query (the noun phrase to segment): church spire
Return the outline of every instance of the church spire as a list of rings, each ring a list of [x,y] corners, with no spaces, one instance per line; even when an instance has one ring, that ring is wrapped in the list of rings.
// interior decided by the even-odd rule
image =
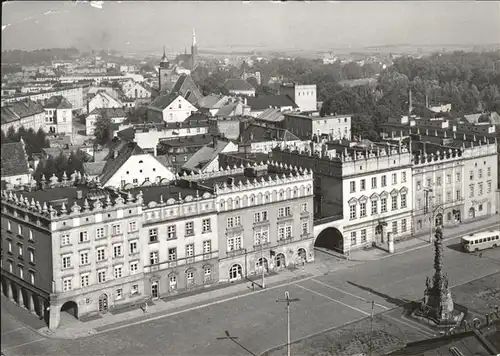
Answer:
[[[166,49],[164,45],[163,48],[163,55],[161,59],[162,62],[166,61],[167,58],[166,53]]]
[[[193,47],[196,46],[196,36],[195,29],[193,29],[192,40],[192,45]]]

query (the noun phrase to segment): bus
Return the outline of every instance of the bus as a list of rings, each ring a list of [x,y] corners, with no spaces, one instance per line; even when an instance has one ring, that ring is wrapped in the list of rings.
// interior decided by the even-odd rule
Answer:
[[[462,246],[465,252],[475,252],[477,251],[496,247],[500,245],[500,230],[490,230],[468,235],[462,237]]]

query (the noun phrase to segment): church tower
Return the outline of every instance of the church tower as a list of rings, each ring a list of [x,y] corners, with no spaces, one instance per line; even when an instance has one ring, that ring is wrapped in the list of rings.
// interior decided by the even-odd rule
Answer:
[[[168,84],[167,84],[170,73],[171,73],[170,64],[167,58],[165,50],[165,47],[163,47],[163,55],[160,61],[158,72],[159,93],[167,89],[168,88]]]
[[[198,50],[196,42],[196,36],[194,28],[193,31],[192,37],[191,54],[191,69],[194,69],[195,66],[198,53]]]

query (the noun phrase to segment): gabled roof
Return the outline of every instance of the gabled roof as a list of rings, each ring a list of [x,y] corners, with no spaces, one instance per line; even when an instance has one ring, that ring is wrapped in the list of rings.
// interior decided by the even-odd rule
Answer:
[[[28,100],[24,100],[22,101],[8,103],[1,108],[1,123],[3,124],[18,120],[27,117],[42,113],[44,112],[43,106],[39,103],[34,101]]]
[[[102,91],[103,92],[99,92],[90,100],[94,100],[97,96],[102,96],[106,99],[110,101],[114,101],[119,104],[122,102],[118,99],[109,94],[109,93]]]
[[[152,102],[149,107],[155,109],[161,110],[162,111],[166,108],[175,100],[181,95],[175,92],[173,92],[165,95],[161,95]]]
[[[230,90],[239,91],[247,91],[256,90],[249,83],[244,80],[240,79],[228,79],[224,84],[224,86],[227,90],[232,91]]]
[[[16,142],[14,143],[6,143],[1,145],[1,177],[8,176],[13,176],[25,174],[29,174],[28,164],[25,150],[22,142]]]
[[[110,157],[106,162],[101,174],[100,179],[101,184],[105,184],[117,171],[131,156],[136,155],[142,154],[145,152],[135,143],[128,143],[123,145],[120,150],[114,152],[117,154],[114,158]]]
[[[53,96],[48,99],[44,102],[44,108],[55,109],[72,109],[72,105],[71,104],[66,98],[61,95],[57,95],[59,96]]]
[[[240,135],[240,140],[245,143],[258,142],[264,142],[276,140],[277,141],[297,141],[301,139],[286,129],[272,128],[260,125],[250,124]]]
[[[106,161],[100,161],[98,162],[84,162],[83,165],[84,172],[90,176],[96,176],[101,174],[106,163]]]
[[[96,114],[102,116],[104,116],[110,118],[125,117],[127,116],[127,112],[122,108],[97,108],[93,110],[92,111],[89,115]]]
[[[197,86],[190,75],[183,74],[179,78],[170,92],[174,93],[178,93],[181,95],[193,105],[197,104],[203,97],[202,93],[199,90]]]
[[[284,116],[280,109],[270,108],[268,108],[263,111],[257,118],[257,120],[259,120],[271,122],[280,122],[284,120]]]
[[[133,141],[135,137],[135,130],[133,127],[129,127],[125,129],[118,132],[117,133],[116,135],[121,139],[128,142],[133,142]]]
[[[249,97],[247,103],[251,108],[253,110],[262,110],[270,108],[280,108],[287,107],[298,108],[297,104],[293,100],[290,96],[286,95],[267,95],[269,96]]]
[[[231,116],[237,107],[238,105],[238,103],[232,103],[225,105],[220,108],[215,115],[215,116],[226,117]]]
[[[230,142],[228,141],[218,139],[215,143],[211,143],[203,147],[196,152],[182,167],[184,169],[197,172],[202,171],[215,159]]]
[[[228,100],[228,98],[229,97],[220,95],[214,94],[209,94],[209,95],[202,98],[198,103],[199,108],[213,109],[222,107]]]

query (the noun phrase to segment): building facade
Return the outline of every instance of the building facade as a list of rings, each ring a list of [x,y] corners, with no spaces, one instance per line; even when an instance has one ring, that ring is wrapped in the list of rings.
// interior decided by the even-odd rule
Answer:
[[[313,112],[317,111],[317,90],[316,85],[301,85],[294,83],[292,84],[282,84],[280,88],[280,94],[287,95],[296,103],[299,108],[300,112]]]
[[[319,136],[328,136],[332,140],[351,140],[351,115],[328,116],[322,117],[318,115],[311,115],[311,116],[292,113],[284,113],[284,127],[294,134],[303,139],[311,139],[314,135]]]

